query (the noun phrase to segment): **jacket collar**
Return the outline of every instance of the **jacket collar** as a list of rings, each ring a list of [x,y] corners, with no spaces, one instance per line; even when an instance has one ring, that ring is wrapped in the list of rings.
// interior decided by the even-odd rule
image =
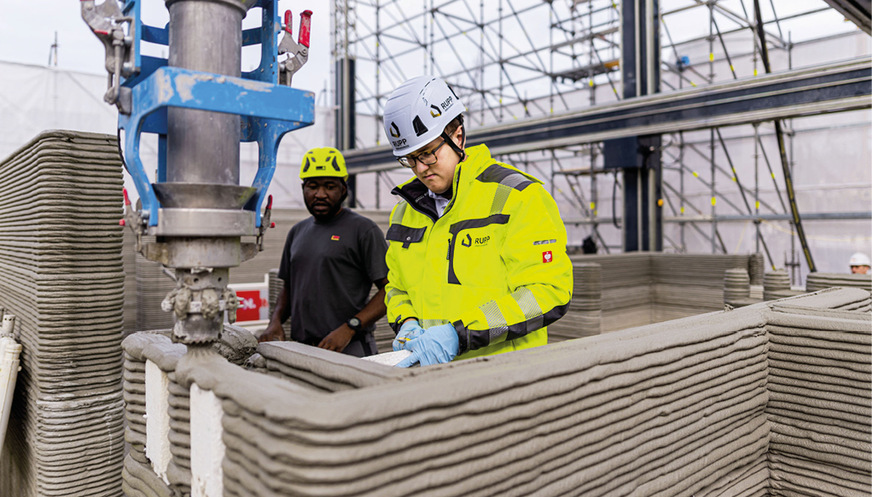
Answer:
[[[453,196],[446,209],[446,213],[450,209],[459,196],[465,192],[466,188],[482,170],[494,162],[486,145],[482,144],[466,148],[467,159],[459,164],[455,169],[453,181]],[[435,222],[439,217],[435,205],[435,201],[427,194],[428,190],[420,180],[415,177],[394,188],[391,193],[404,199],[415,209],[431,218]]]

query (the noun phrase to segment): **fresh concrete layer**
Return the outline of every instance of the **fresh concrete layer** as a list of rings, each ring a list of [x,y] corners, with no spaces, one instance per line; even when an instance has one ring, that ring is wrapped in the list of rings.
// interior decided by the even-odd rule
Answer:
[[[40,135],[0,163],[0,306],[16,316],[22,346],[21,371],[7,438],[0,461],[0,495],[28,496],[117,495],[121,492],[121,468],[123,460],[123,403],[121,387],[122,266],[121,261],[121,167],[115,136],[53,130]]]
[[[872,312],[872,295],[867,291],[856,289],[827,289],[827,290],[815,292],[811,294],[795,296],[787,298],[781,299],[781,302],[773,303],[771,305],[790,305],[795,313],[804,314],[799,308],[804,307],[849,311]]]
[[[807,276],[806,285],[806,289],[810,292],[833,287],[845,287],[862,288],[872,292],[872,274],[847,274],[825,273],[811,273]]]
[[[260,344],[260,353],[287,372],[325,378],[320,384],[294,379],[305,386],[235,368],[213,354],[189,354],[180,361],[176,373],[182,386],[192,381],[223,399],[226,458],[223,464],[225,495],[394,495],[425,492],[429,495],[561,494],[567,492],[589,495],[767,495],[770,423],[767,418],[769,366],[769,305],[757,305],[737,310],[615,332],[516,353],[422,369],[400,371],[295,344]],[[858,290],[840,290],[789,299],[791,319],[805,320],[804,308],[845,307],[868,304],[869,294]],[[869,424],[868,413],[857,416]]]
[[[301,386],[324,392],[334,392],[364,388],[398,380],[407,374],[404,370],[390,368],[368,361],[361,361],[356,358],[308,346],[294,342],[269,342],[270,346],[259,346],[258,351],[264,360],[263,372],[284,379]]]
[[[870,456],[872,448],[872,364],[870,360],[872,320],[869,313],[836,311],[784,304],[773,307],[767,326],[770,337],[770,402],[767,408],[771,423],[772,490],[774,495],[788,495],[811,488],[827,494],[845,497],[866,497],[871,487]]]

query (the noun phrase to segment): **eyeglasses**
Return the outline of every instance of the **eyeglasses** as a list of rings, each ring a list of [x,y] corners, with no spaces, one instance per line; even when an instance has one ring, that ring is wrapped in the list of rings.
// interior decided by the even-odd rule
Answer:
[[[437,161],[436,153],[446,142],[445,138],[443,138],[441,144],[431,151],[415,155],[402,156],[397,158],[398,161],[402,166],[410,169],[415,167],[416,161],[424,165],[429,166],[434,165]]]

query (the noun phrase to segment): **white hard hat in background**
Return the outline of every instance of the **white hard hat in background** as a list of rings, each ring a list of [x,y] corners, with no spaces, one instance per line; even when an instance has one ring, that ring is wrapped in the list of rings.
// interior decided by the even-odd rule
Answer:
[[[849,262],[849,266],[868,266],[872,265],[872,261],[870,259],[866,254],[858,252],[852,255]]]
[[[394,155],[398,157],[414,152],[440,136],[447,125],[465,110],[463,104],[447,84],[440,77],[422,76],[407,80],[392,92],[385,104],[384,113],[384,126],[386,135],[392,146]]]

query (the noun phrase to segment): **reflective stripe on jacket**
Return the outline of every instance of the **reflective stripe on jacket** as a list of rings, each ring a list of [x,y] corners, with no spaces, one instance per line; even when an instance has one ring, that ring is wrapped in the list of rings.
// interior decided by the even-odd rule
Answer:
[[[485,145],[467,148],[468,158],[457,166],[453,182],[453,196],[440,219],[436,213],[434,200],[426,195],[426,187],[415,178],[397,187],[391,192],[403,199],[393,209],[386,238],[391,242],[387,252],[388,280],[386,299],[388,319],[395,331],[408,317],[417,317],[423,328],[452,322],[460,338],[459,359],[505,352],[547,344],[547,326],[565,314],[572,295],[572,265],[566,253],[567,236],[556,203],[538,180],[509,165],[496,162]]]

